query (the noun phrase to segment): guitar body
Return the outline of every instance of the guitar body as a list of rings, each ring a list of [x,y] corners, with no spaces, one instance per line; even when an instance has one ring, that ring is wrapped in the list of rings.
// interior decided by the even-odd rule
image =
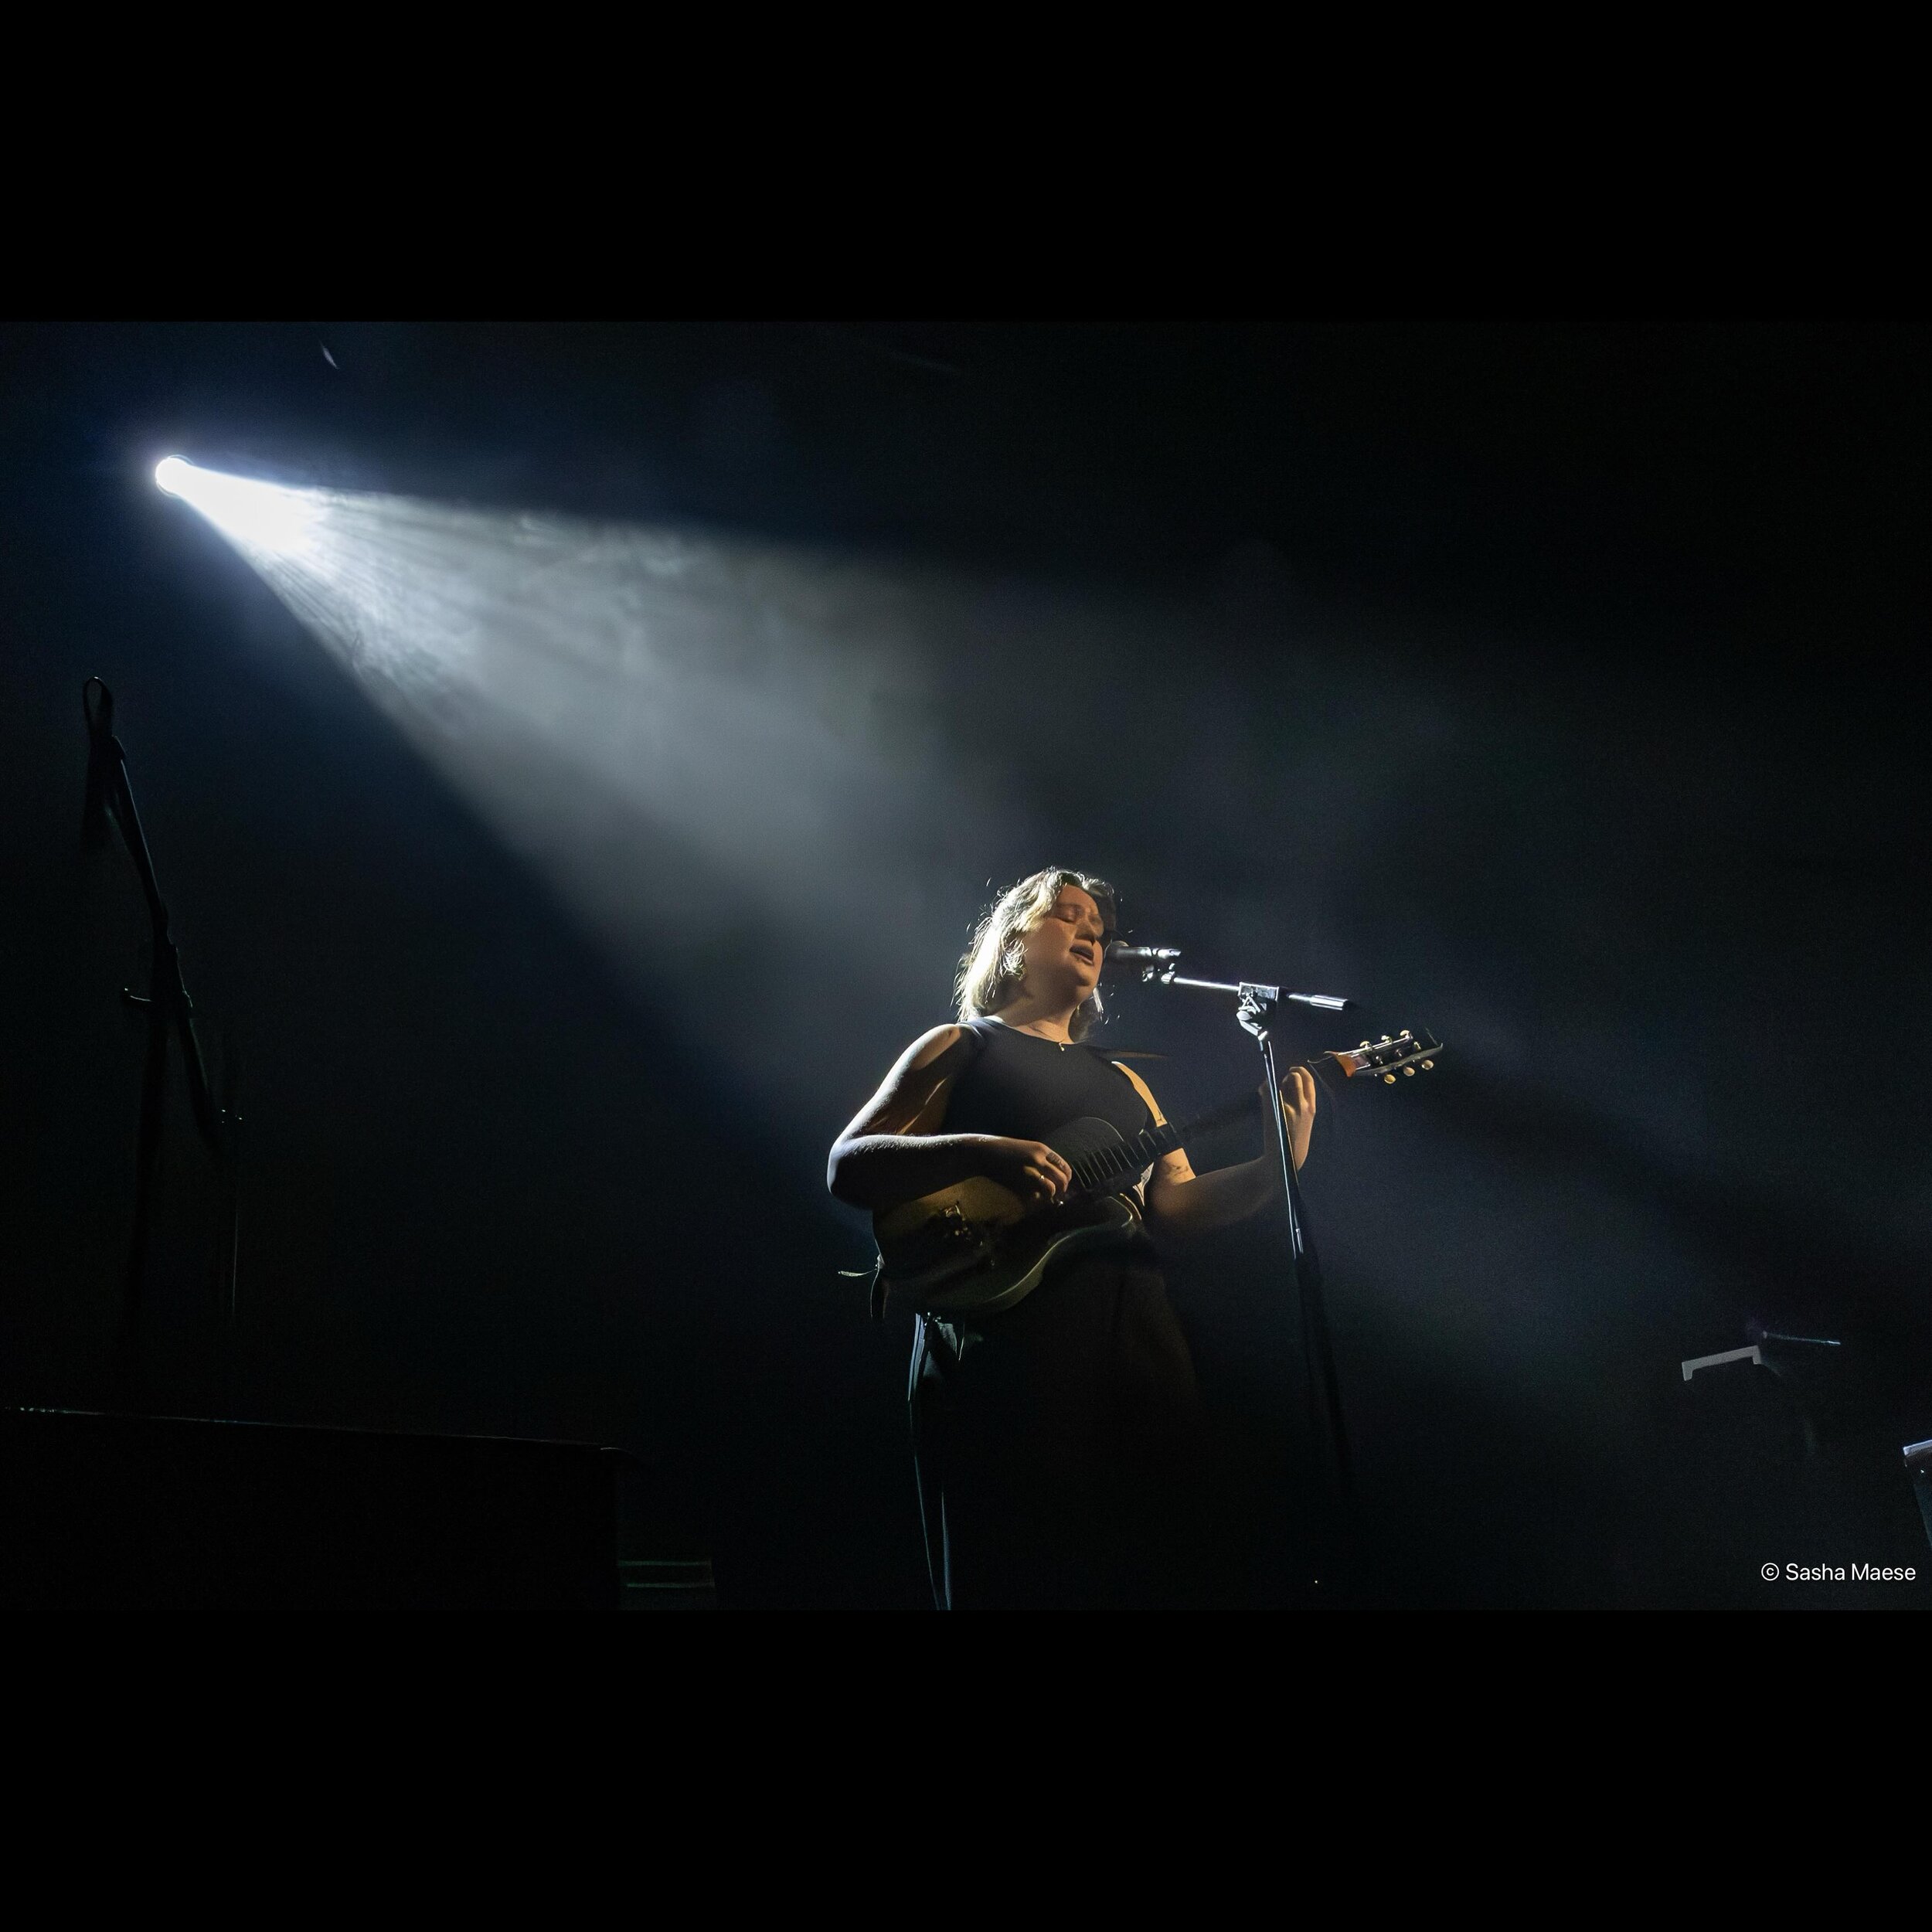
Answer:
[[[875,1216],[874,1227],[887,1298],[892,1304],[932,1314],[992,1313],[1013,1306],[1037,1287],[1051,1265],[1078,1253],[1128,1243],[1141,1226],[1138,1210],[1118,1193],[1080,1194],[1049,1206],[1030,1207],[1004,1185],[982,1177],[974,1177]],[[1046,1142],[1071,1162],[1123,1146],[1121,1137],[1109,1123],[1084,1117],[1056,1131]]]
[[[1127,1192],[1155,1159],[1181,1145],[1189,1132],[1251,1115],[1258,1097],[1252,1093],[1188,1123],[1151,1128],[1129,1142],[1108,1122],[1090,1116],[1071,1121],[1046,1139],[1073,1169],[1074,1185],[1068,1194],[1048,1206],[1030,1206],[1001,1184],[976,1177],[874,1215],[879,1256],[878,1281],[891,1303],[930,1314],[990,1313],[1012,1307],[1033,1291],[1053,1264],[1080,1253],[1128,1243],[1141,1226],[1141,1215]],[[1366,1077],[1395,1085],[1397,1077],[1431,1067],[1440,1042],[1405,1032],[1320,1056],[1348,1080]]]

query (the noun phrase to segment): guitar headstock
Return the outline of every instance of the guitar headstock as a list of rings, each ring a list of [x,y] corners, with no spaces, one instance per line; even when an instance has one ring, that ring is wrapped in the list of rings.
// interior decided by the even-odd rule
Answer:
[[[1363,1040],[1355,1049],[1334,1049],[1328,1056],[1340,1066],[1345,1078],[1379,1075],[1386,1083],[1393,1084],[1398,1075],[1412,1077],[1418,1070],[1427,1070],[1434,1066],[1434,1056],[1443,1051],[1441,1043],[1425,1032],[1420,1037],[1404,1029],[1398,1036],[1385,1036],[1379,1041]]]

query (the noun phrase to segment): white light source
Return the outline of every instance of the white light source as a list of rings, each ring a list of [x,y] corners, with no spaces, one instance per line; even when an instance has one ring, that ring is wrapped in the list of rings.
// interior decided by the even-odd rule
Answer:
[[[304,559],[313,552],[322,506],[316,493],[201,468],[172,454],[158,462],[153,476],[158,488],[189,503],[245,550],[265,557]]]

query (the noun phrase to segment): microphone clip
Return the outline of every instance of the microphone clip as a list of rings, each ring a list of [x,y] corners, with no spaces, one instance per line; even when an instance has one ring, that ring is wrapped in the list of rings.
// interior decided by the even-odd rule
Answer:
[[[1107,949],[1107,963],[1131,966],[1137,964],[1141,968],[1140,978],[1143,983],[1170,984],[1174,978],[1181,954],[1179,949],[1134,946],[1117,941]]]

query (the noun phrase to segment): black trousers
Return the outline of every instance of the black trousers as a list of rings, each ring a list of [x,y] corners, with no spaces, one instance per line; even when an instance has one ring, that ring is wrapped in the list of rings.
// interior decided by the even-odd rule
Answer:
[[[1209,1461],[1193,1363],[1149,1247],[1078,1257],[1012,1309],[981,1320],[922,1318],[916,1335],[910,1391],[916,1464],[935,1600],[941,1608],[1174,1608],[1204,1601]]]

